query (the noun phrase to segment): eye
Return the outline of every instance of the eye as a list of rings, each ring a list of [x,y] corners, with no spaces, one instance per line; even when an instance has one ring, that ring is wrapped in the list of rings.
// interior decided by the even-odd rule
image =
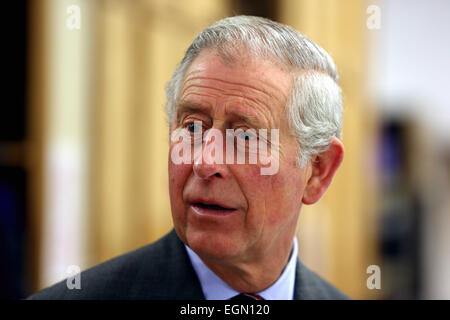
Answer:
[[[196,122],[191,122],[186,125],[187,130],[191,132],[192,133],[201,132],[202,130],[202,126],[201,121],[194,121]]]
[[[247,141],[258,139],[257,138],[256,132],[252,129],[248,129],[247,131],[240,130],[237,132],[237,136],[241,139]]]

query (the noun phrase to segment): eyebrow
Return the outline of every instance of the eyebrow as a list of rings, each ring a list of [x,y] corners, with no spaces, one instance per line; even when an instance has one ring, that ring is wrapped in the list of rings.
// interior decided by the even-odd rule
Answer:
[[[256,128],[260,128],[263,126],[260,119],[256,116],[251,114],[244,113],[238,110],[234,109],[227,113],[241,119],[252,127]]]
[[[180,115],[187,113],[195,113],[195,112],[204,114],[209,116],[209,107],[204,105],[197,104],[186,101],[182,101],[178,104],[177,113],[177,119],[179,119]],[[246,123],[255,128],[261,128],[262,124],[260,120],[257,116],[240,111],[235,109],[234,107],[231,111],[227,112],[227,115],[231,115],[243,120]]]
[[[192,113],[196,112],[198,113],[202,113],[206,115],[208,114],[208,108],[209,107],[191,103],[186,101],[181,101],[178,105],[176,114],[178,119],[180,115],[191,112]]]

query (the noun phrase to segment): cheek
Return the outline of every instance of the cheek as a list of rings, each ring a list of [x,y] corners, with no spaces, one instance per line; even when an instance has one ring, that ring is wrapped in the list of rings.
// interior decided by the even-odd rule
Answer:
[[[262,175],[260,173],[260,168],[256,166],[245,166],[236,167],[234,171],[234,175],[238,181],[247,201],[248,206],[246,220],[247,227],[251,229],[260,229],[270,215],[268,213],[272,211],[275,204],[274,202],[279,203],[275,194],[274,176]]]
[[[186,215],[186,209],[184,205],[183,198],[183,190],[192,168],[190,165],[176,165],[169,159],[168,171],[169,173],[169,192],[172,218],[176,232],[182,241],[186,243],[186,236],[185,238],[187,222]]]
[[[260,174],[259,168],[247,168],[246,170],[242,170],[241,181],[244,194],[246,195],[249,206],[247,223],[255,229],[271,227],[285,223],[289,220],[289,217],[295,216],[299,212],[301,205],[301,200],[304,187],[302,181],[301,173],[295,169],[290,170],[281,168],[278,174],[270,176]]]
[[[187,165],[181,164],[179,165],[175,164],[169,159],[168,169],[169,177],[169,191],[172,207],[173,213],[180,214],[180,210],[184,211],[183,204],[183,190],[190,173],[192,170],[192,165]]]

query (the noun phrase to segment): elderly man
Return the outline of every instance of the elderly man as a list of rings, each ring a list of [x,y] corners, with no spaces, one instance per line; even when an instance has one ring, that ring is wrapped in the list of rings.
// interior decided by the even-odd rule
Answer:
[[[345,295],[304,266],[297,256],[296,227],[302,204],[314,204],[324,194],[343,158],[344,149],[340,140],[342,104],[334,63],[324,50],[291,27],[259,17],[238,16],[220,20],[204,30],[192,43],[167,86],[167,112],[171,136],[169,156],[169,188],[174,230],[155,243],[119,257],[81,273],[81,289],[70,289],[64,281],[36,294],[30,298],[60,299],[346,299]]]

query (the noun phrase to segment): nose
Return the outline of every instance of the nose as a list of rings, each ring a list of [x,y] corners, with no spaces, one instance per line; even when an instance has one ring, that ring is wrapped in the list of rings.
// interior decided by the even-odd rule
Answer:
[[[207,180],[215,177],[218,178],[225,178],[228,174],[228,169],[226,164],[224,164],[224,160],[223,139],[215,135],[212,139],[208,137],[205,138],[206,142],[202,143],[202,146],[197,146],[196,151],[194,147],[194,156],[193,171],[196,176],[202,179],[206,179]],[[197,149],[201,148],[201,150]]]

